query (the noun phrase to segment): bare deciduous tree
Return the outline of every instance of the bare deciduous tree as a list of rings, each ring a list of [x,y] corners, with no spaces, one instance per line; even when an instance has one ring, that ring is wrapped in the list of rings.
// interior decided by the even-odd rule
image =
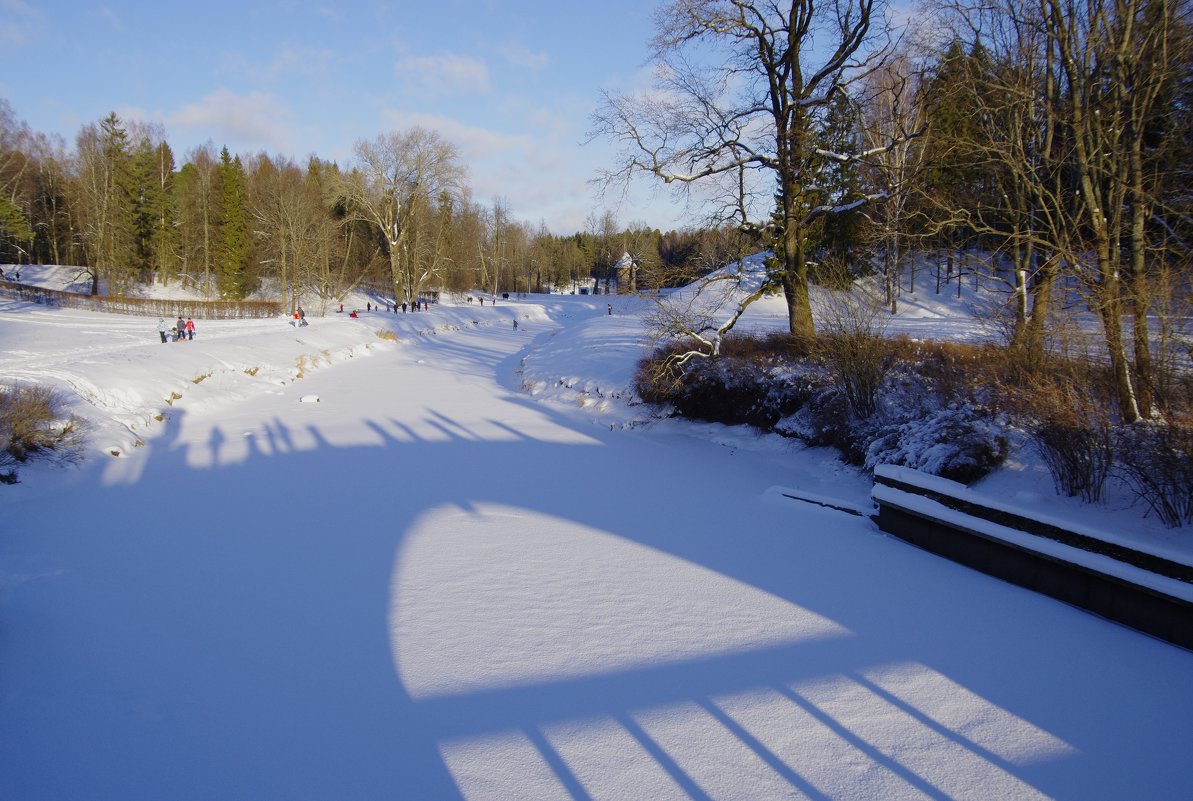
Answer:
[[[391,277],[395,297],[413,300],[421,282],[418,274],[410,270],[412,262],[405,251],[408,246],[412,220],[420,201],[458,192],[465,175],[456,148],[435,132],[415,127],[408,130],[381,135],[371,141],[360,140],[355,146],[356,168],[344,175],[339,190],[352,218],[366,221],[376,227],[387,245]]]
[[[180,244],[183,278],[193,287],[198,287],[205,296],[210,296],[214,287],[213,274],[215,248],[218,230],[218,161],[213,143],[209,141],[204,145],[196,148],[188,154],[188,160],[181,170],[176,183],[179,193],[177,209],[181,228]]]
[[[1090,307],[1099,315],[1121,417],[1129,422],[1152,415],[1154,384],[1148,316],[1154,302],[1153,287],[1161,264],[1158,241],[1166,237],[1161,206],[1177,171],[1161,157],[1172,111],[1166,106],[1188,74],[1188,58],[1174,53],[1187,27],[1187,0],[985,0],[976,4],[952,4],[953,18],[964,20],[972,38],[994,46],[977,79],[989,119],[982,147],[1002,179],[1002,193],[994,196],[988,230],[1008,236],[1018,275],[1036,274],[1033,305],[1028,312],[1026,279],[1020,278],[1020,341],[1031,353],[1040,351],[1048,292],[1063,263],[1083,282]]]
[[[908,134],[926,129],[926,108],[919,75],[907,53],[898,53],[869,77],[863,98],[862,127],[863,148],[875,153],[870,165],[874,184],[889,196],[877,212],[884,257],[884,300],[892,315],[897,312],[903,249],[908,234],[910,186],[917,180],[926,156],[922,139]],[[914,291],[915,272],[913,268],[910,282]]]
[[[325,223],[327,215],[314,184],[307,181],[301,169],[292,162],[282,159],[272,160],[262,154],[251,166],[252,179],[251,210],[258,250],[267,256],[275,266],[273,272],[278,281],[279,298],[284,308],[293,313],[300,302],[304,287],[310,284],[311,267],[318,262],[319,239],[327,234]]]
[[[650,173],[668,184],[715,187],[721,221],[733,218],[742,228],[769,232],[775,254],[773,278],[786,295],[790,331],[804,338],[815,336],[808,287],[809,235],[822,217],[855,209],[886,196],[884,191],[843,203],[820,179],[821,164],[867,158],[891,146],[888,142],[860,154],[831,153],[819,146],[816,132],[836,95],[862,79],[884,59],[886,34],[880,0],[792,0],[673,0],[658,10],[653,45],[659,90],[650,96],[607,96],[593,119],[592,134],[623,143],[619,166],[604,177],[609,181],[625,180],[637,173]]]

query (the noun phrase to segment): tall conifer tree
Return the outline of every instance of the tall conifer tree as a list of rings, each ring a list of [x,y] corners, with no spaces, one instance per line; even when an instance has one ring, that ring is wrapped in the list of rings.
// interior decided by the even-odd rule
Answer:
[[[247,179],[239,156],[232,157],[226,146],[221,150],[220,179],[220,222],[216,261],[217,284],[221,296],[232,299],[244,299],[251,290],[249,276],[249,261],[251,253],[249,218],[247,207]]]
[[[133,282],[132,267],[135,261],[132,192],[131,156],[126,129],[115,113],[111,113],[97,125],[91,124],[83,128],[77,140],[79,171],[74,185],[82,237],[92,278],[92,292],[98,292],[100,277],[107,278],[111,292],[120,293]]]

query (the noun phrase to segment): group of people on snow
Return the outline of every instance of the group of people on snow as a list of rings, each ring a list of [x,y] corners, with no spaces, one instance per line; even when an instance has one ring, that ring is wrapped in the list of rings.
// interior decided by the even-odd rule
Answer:
[[[193,340],[196,328],[192,318],[183,319],[180,315],[172,328],[163,318],[159,318],[158,329],[161,343]]]
[[[396,300],[392,306],[388,303],[384,304],[386,313],[398,313],[399,307],[404,315],[408,310],[412,312],[424,311],[428,311],[431,302],[424,298],[420,298],[408,302],[404,301],[399,304]],[[380,312],[383,306],[379,303],[374,305],[370,302],[366,302],[366,311],[371,312]],[[359,309],[352,309],[348,316],[355,318],[360,316]],[[343,303],[340,303],[337,313],[342,313],[345,311]]]

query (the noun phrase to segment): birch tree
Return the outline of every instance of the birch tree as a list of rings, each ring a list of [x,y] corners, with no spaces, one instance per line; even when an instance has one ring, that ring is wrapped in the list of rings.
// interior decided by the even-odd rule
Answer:
[[[215,251],[219,228],[219,167],[213,144],[209,142],[191,151],[175,182],[180,233],[179,247],[183,280],[199,288],[205,297],[210,297],[214,284],[213,277]]]
[[[1180,179],[1180,164],[1167,161],[1181,103],[1174,101],[1189,74],[1188,52],[1178,46],[1187,34],[1190,7],[1187,0],[984,0],[978,3],[949,3],[957,28],[991,47],[989,59],[974,71],[982,128],[975,147],[997,179],[997,191],[987,195],[985,209],[978,204],[969,219],[1009,242],[1016,273],[1016,341],[1030,354],[1041,354],[1048,294],[1062,264],[1084,283],[1090,307],[1099,315],[1119,413],[1126,422],[1152,416],[1154,384],[1148,316],[1153,303],[1157,267],[1163,264],[1158,243],[1171,239],[1164,200]],[[1034,301],[1028,305],[1028,284]]]
[[[1087,276],[1100,317],[1122,416],[1129,422],[1152,414],[1152,373],[1147,314],[1151,303],[1148,266],[1151,249],[1148,232],[1166,176],[1150,156],[1149,129],[1157,117],[1165,93],[1189,66],[1173,65],[1169,59],[1180,15],[1190,10],[1179,0],[1041,0],[1041,8],[1056,55],[1057,76],[1065,90],[1060,94],[1072,133],[1072,159],[1081,206],[1075,223],[1088,232],[1088,246],[1093,254],[1093,272]],[[1133,330],[1133,366],[1122,330],[1124,316],[1129,309]]]
[[[917,74],[906,54],[899,54],[872,74],[868,83],[863,132],[863,148],[877,150],[870,171],[878,188],[889,196],[878,211],[884,255],[884,300],[892,315],[897,312],[903,251],[909,216],[909,203],[912,193],[907,190],[919,175],[925,159],[922,139],[908,136],[908,132],[925,130],[926,110]],[[914,293],[915,271],[912,267],[911,288]],[[895,142],[892,147],[883,147],[887,142]]]
[[[278,284],[278,296],[283,308],[293,313],[300,303],[304,287],[315,284],[311,279],[311,272],[318,259],[322,237],[335,235],[327,230],[327,215],[316,187],[296,164],[286,159],[273,160],[263,155],[253,163],[250,198],[250,208],[255,236],[259,250],[268,260]]]

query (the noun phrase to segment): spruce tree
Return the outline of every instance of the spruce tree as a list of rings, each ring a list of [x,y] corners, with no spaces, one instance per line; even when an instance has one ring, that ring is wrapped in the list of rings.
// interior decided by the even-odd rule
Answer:
[[[229,299],[242,300],[251,292],[249,277],[249,263],[251,252],[249,221],[247,206],[247,179],[239,157],[232,157],[226,146],[222,149],[219,172],[220,190],[220,220],[216,260],[217,285],[221,296]]]
[[[177,203],[174,187],[175,175],[175,164],[173,152],[168,143],[163,141],[153,149],[154,179],[157,201],[152,208],[153,216],[150,244],[153,255],[152,268],[159,273],[162,281],[168,281],[179,265],[179,245]]]
[[[78,137],[78,172],[73,185],[81,236],[91,274],[93,294],[98,292],[100,277],[107,278],[111,293],[121,293],[133,283],[132,269],[135,261],[132,193],[134,185],[127,131],[115,113],[111,113],[98,124],[85,126]]]
[[[0,243],[3,247],[2,252],[7,253],[25,254],[30,246],[34,237],[34,232],[24,211],[8,196],[0,195]]]
[[[835,94],[827,107],[817,135],[822,149],[851,158],[847,161],[824,159],[816,166],[821,176],[822,195],[818,202],[842,205],[855,201],[863,196],[859,165],[856,159],[859,151],[859,120],[855,102],[844,89]],[[833,261],[839,265],[854,267],[864,213],[859,211],[828,215],[822,219],[822,229],[809,235],[809,244],[814,247],[818,246],[834,256]]]
[[[925,85],[928,108],[929,164],[921,184],[922,196],[930,200],[927,215],[937,217],[940,226],[951,209],[965,209],[978,213],[998,205],[990,196],[995,192],[993,176],[998,167],[988,155],[988,138],[994,126],[989,110],[1003,105],[997,98],[982,94],[986,85],[982,77],[990,72],[989,54],[980,42],[974,43],[967,53],[961,42],[954,40],[939,61]],[[959,235],[952,244],[959,245],[972,239],[975,233],[971,228],[953,232]]]
[[[159,159],[163,149],[168,153],[168,145],[155,145],[147,138],[143,138],[138,144],[132,155],[130,166],[132,185],[131,199],[133,214],[133,228],[135,263],[141,282],[150,281],[159,261],[156,246],[169,198],[167,183],[160,173]],[[169,166],[172,181],[172,154]]]

